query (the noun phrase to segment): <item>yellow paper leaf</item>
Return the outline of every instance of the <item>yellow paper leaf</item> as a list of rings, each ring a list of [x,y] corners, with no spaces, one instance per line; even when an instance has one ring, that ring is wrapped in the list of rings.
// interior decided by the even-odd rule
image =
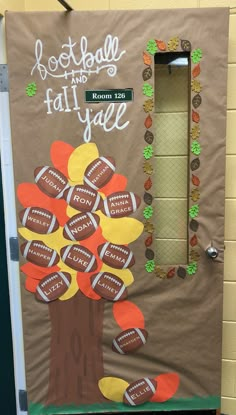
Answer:
[[[77,282],[77,278],[76,280],[77,273],[73,271],[73,274],[70,270],[71,278],[71,284],[66,293],[59,297],[59,300],[64,301],[65,301],[71,298],[78,292],[79,288]],[[64,269],[64,266],[62,270],[67,272],[68,271]]]
[[[60,227],[56,232],[49,234],[40,234],[31,231],[26,228],[22,227],[24,228],[19,228],[18,231],[23,238],[27,240],[39,240],[43,242],[49,247],[56,250],[59,254],[61,248],[71,243],[72,245],[72,242],[64,238],[62,233],[64,228]]]
[[[85,143],[76,148],[71,155],[69,159],[68,165],[68,169],[69,177],[72,182],[76,182],[78,184],[82,184],[83,182],[84,172],[88,165],[94,160],[99,157],[99,155],[97,147],[95,143]]]
[[[125,286],[128,286],[132,284],[134,280],[132,272],[128,269],[121,269],[123,270],[112,268],[105,264],[103,264],[103,265],[100,272],[108,272],[112,273],[116,275],[124,282]]]
[[[141,222],[136,219],[132,218],[109,218],[105,216],[102,212],[98,211],[97,213],[100,218],[100,224],[102,231],[103,236],[106,240],[115,244],[129,244],[137,239],[142,234],[144,226]]]
[[[100,379],[98,383],[99,388],[101,392],[105,398],[115,402],[123,402],[123,396],[125,391],[129,385],[130,384],[122,379],[114,377],[105,377],[101,379]]]

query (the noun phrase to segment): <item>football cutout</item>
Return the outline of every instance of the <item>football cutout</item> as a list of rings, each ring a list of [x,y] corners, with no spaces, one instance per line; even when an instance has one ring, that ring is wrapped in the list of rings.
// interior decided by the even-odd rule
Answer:
[[[155,393],[156,392],[157,384],[156,380],[148,378],[143,378],[131,383],[126,390],[124,394],[123,401],[123,403],[131,406],[135,406],[140,405],[150,400]]]
[[[123,331],[117,336],[115,338],[112,343],[112,350],[120,354],[128,354],[133,352],[137,350],[146,343],[148,335],[147,331],[145,329],[137,328],[130,328],[128,329]]]
[[[123,282],[120,278],[113,274],[108,272],[100,272],[100,273],[92,275],[91,278],[91,283],[92,287],[96,293],[106,300],[113,301],[124,300],[127,296],[127,290]]]
[[[59,262],[59,256],[55,250],[50,248],[41,241],[37,240],[32,240],[34,241],[29,241],[22,244],[20,248],[20,249],[22,256],[30,262],[43,267],[51,267],[55,265]]]
[[[69,186],[67,179],[60,171],[53,167],[47,166],[42,166],[36,168],[34,172],[35,181],[38,186],[40,190],[50,197],[58,199],[62,198],[64,192]]]
[[[77,185],[67,189],[64,193],[64,197],[68,204],[75,209],[80,211],[83,212],[95,212],[95,211],[100,209],[101,197],[97,191],[90,188],[89,186],[85,185]]]
[[[44,302],[50,302],[56,300],[65,293],[68,289],[71,283],[71,276],[69,273],[65,272],[55,272],[48,275],[41,279],[36,289],[35,295],[37,300]]]
[[[124,245],[116,245],[108,242],[98,246],[98,252],[99,256],[105,264],[111,267],[118,269],[124,269],[132,267],[134,265],[135,261],[134,255],[130,248]]]
[[[112,194],[105,199],[102,207],[101,208],[102,212],[107,216],[111,218],[119,218],[128,216],[135,212],[138,208],[141,202],[141,201],[140,197],[133,193],[133,192],[121,191]]]
[[[77,271],[84,272],[92,272],[96,270],[97,268],[97,262],[95,257],[93,253],[88,249],[82,246],[78,245],[68,245],[64,247],[63,247],[60,252],[62,261],[68,266],[73,269]]]
[[[104,186],[109,182],[113,175],[115,171],[115,162],[113,158],[111,157],[99,157],[89,164],[85,171],[84,176],[84,182],[89,186],[95,190],[97,190],[103,187]]]
[[[69,220],[65,225],[63,230],[63,234],[64,238],[74,241],[78,241],[83,240],[87,238],[93,234],[97,229],[99,225],[100,219],[98,215],[89,212],[85,213],[82,213],[75,215],[71,218]]]
[[[19,217],[21,222],[23,226],[32,231],[41,234],[49,234],[55,232],[59,228],[59,224],[57,220],[56,216],[49,211],[43,208],[37,207],[29,207],[24,209],[19,212]]]

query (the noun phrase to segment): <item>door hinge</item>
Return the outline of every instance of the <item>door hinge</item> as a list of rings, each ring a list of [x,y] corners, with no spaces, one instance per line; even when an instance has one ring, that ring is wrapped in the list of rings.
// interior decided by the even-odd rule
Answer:
[[[11,237],[9,238],[10,250],[10,259],[13,261],[19,261],[19,249],[18,238],[16,237]]]
[[[19,406],[21,411],[27,411],[28,409],[28,408],[27,391],[25,390],[19,390]]]
[[[8,65],[6,64],[0,64],[0,92],[7,92],[9,91],[8,74]]]

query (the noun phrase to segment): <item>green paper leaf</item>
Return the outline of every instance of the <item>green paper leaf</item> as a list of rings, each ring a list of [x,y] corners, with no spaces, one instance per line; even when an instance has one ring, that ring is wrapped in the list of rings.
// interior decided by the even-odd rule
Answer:
[[[145,219],[150,219],[152,217],[153,213],[153,207],[151,206],[147,206],[143,211],[143,215]]]
[[[145,267],[146,271],[149,272],[153,272],[155,268],[155,262],[154,260],[150,260],[146,262]]]
[[[153,39],[152,39],[148,41],[146,50],[151,54],[154,55],[158,50],[158,48],[155,40]]]
[[[187,267],[187,273],[190,275],[192,275],[196,273],[197,269],[197,262],[194,262],[190,263]]]
[[[29,83],[26,88],[26,95],[30,97],[34,96],[36,94],[37,88],[36,83],[34,82],[30,83]]]
[[[192,62],[196,64],[199,63],[202,57],[202,49],[198,48],[194,50],[193,50],[191,54]]]
[[[143,94],[149,97],[152,97],[154,92],[152,86],[150,84],[146,83],[144,83],[143,86]]]
[[[191,149],[192,153],[196,155],[200,155],[201,151],[201,147],[198,141],[194,140],[191,145]]]
[[[199,205],[197,204],[193,205],[189,210],[189,216],[192,218],[194,218],[198,216],[199,212]]]
[[[153,149],[152,145],[148,145],[144,148],[143,153],[144,157],[147,161],[149,159],[153,156]]]

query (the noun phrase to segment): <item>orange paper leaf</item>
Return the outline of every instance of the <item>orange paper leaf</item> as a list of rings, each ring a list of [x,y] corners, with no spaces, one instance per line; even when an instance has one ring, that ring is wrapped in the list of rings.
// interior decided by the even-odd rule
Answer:
[[[149,400],[152,402],[164,402],[173,397],[178,389],[180,380],[179,379],[179,375],[176,373],[168,373],[166,374],[162,374],[156,377],[155,379],[157,382],[157,388],[156,392],[152,398]]]
[[[195,236],[194,234],[190,241],[190,245],[193,247],[197,245],[198,242],[196,234]]]
[[[152,181],[150,177],[146,180],[146,181],[144,185],[145,190],[149,190],[152,186]]]
[[[147,237],[145,241],[145,246],[147,247],[151,245],[152,245],[153,240],[151,235]]]
[[[94,274],[94,272],[92,273],[77,273],[77,282],[81,292],[87,297],[92,299],[95,300],[99,300],[102,298],[97,294],[96,294],[91,285],[91,281],[90,277]]]
[[[36,291],[37,286],[39,283],[39,281],[35,279],[28,277],[27,277],[25,281],[25,289],[30,292],[33,293],[37,292]]]
[[[160,51],[165,51],[166,49],[166,45],[164,41],[160,40],[156,40],[156,42],[157,46]]]
[[[149,66],[150,64],[151,66],[152,61],[151,57],[148,53],[144,52],[143,53],[143,58],[144,64]]]
[[[197,176],[193,175],[192,176],[192,184],[195,186],[199,186],[200,184],[200,180]]]
[[[59,170],[67,177],[68,177],[68,170],[67,165],[68,167],[68,161],[70,156],[74,150],[74,148],[69,144],[62,141],[56,141],[52,143],[50,151],[50,154],[53,165]]]
[[[200,68],[200,64],[197,65],[193,68],[192,73],[193,78],[195,78],[199,75],[201,71]]]
[[[111,179],[103,188],[99,189],[99,191],[107,196],[112,193],[120,191],[124,191],[126,187],[127,183],[127,179],[125,176],[118,174],[114,174]]]
[[[20,269],[26,276],[31,278],[33,279],[40,280],[49,274],[60,270],[60,268],[56,265],[52,267],[46,268],[41,267],[36,265],[29,262],[27,262],[20,267]]]
[[[171,268],[168,272],[167,274],[167,278],[171,278],[175,276],[175,268]]]
[[[144,328],[145,324],[144,321],[144,317],[141,311],[136,305],[129,301],[122,301],[115,303],[113,306],[113,314],[115,319],[117,323],[121,328],[122,330],[126,330],[126,329],[135,327]]]
[[[20,202],[23,207],[35,206],[40,207],[47,209],[54,214],[55,214],[61,226],[64,226],[68,219],[66,212],[67,204],[65,200],[59,199],[61,200],[51,198],[39,190],[38,186],[36,184],[28,183],[21,183],[17,189],[17,196]]]
[[[197,111],[192,110],[192,121],[196,123],[199,123],[200,119],[200,117],[199,113],[195,112]]]
[[[152,125],[152,119],[150,115],[149,114],[145,120],[144,124],[147,129],[149,129]]]

